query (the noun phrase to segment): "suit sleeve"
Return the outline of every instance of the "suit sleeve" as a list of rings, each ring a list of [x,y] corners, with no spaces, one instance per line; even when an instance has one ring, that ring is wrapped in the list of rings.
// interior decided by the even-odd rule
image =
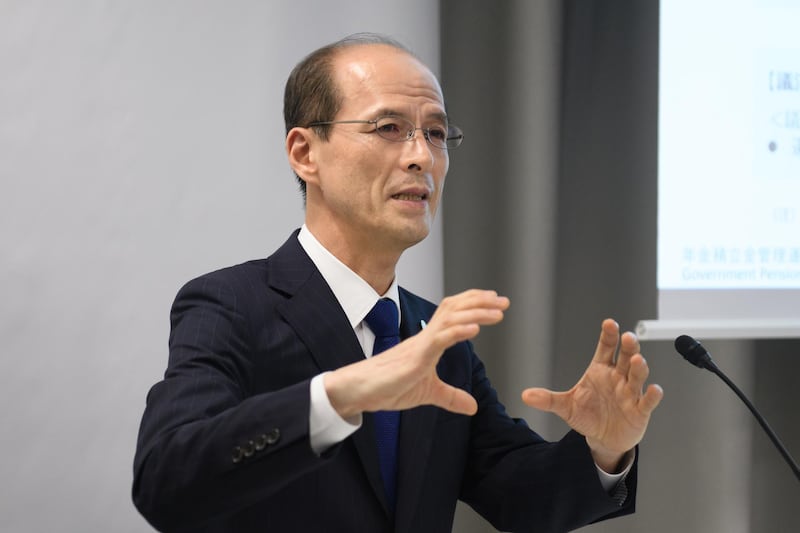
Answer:
[[[600,483],[596,468],[584,438],[572,430],[559,442],[547,442],[530,429],[524,421],[509,417],[486,376],[483,365],[469,348],[473,363],[472,392],[479,404],[479,409],[471,424],[471,439],[467,470],[462,487],[461,498],[500,530],[522,532],[559,532],[573,530],[589,523],[634,512],[636,480],[636,463],[625,480],[629,494],[622,506],[604,491]]]
[[[336,450],[330,450],[320,458],[310,448],[308,432],[309,402],[309,379],[271,392],[253,394],[253,368],[258,362],[254,353],[252,318],[247,290],[223,276],[208,275],[188,283],[178,294],[172,308],[168,366],[164,378],[150,390],[140,428],[134,464],[133,500],[136,506],[149,522],[159,530],[176,531],[232,513],[267,497],[304,473],[323,464]]]

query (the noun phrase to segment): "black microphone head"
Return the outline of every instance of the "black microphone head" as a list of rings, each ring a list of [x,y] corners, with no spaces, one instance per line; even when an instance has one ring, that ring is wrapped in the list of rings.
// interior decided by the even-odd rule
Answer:
[[[675,348],[687,361],[700,368],[710,369],[713,364],[709,353],[698,341],[687,335],[682,335],[675,339]]]

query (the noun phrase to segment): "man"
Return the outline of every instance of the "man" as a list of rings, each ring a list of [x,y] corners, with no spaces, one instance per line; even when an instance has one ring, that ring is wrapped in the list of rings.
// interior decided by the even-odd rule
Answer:
[[[528,388],[522,397],[530,406],[558,413],[574,430],[557,443],[545,442],[522,422],[508,417],[469,342],[483,326],[501,322],[510,300],[491,291],[472,290],[444,299],[438,307],[398,287],[394,269],[403,251],[426,237],[438,207],[448,167],[448,150],[461,142],[460,130],[448,123],[441,89],[432,72],[400,44],[378,35],[356,35],[314,52],[295,68],[287,83],[285,98],[286,151],[306,198],[305,225],[271,256],[206,275],[183,286],[172,307],[169,363],[164,379],[151,389],[142,422],[134,466],[133,500],[154,527],[166,531],[251,531],[442,532],[451,530],[456,500],[463,499],[499,529],[515,531],[563,531],[634,510],[636,482],[635,450],[663,393],[655,384],[642,391],[649,372],[634,335],[621,335],[615,321],[604,320],[595,356],[582,379],[567,393]],[[398,328],[399,332],[383,333],[382,326]]]

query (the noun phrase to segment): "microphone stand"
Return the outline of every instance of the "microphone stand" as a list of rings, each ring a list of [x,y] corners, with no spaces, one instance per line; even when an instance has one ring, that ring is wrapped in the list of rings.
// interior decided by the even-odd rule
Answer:
[[[767,434],[772,442],[789,465],[797,478],[800,482],[800,469],[785,447],[764,418],[750,401],[744,394],[716,365],[712,360],[705,361],[704,367],[722,379],[746,405]]]

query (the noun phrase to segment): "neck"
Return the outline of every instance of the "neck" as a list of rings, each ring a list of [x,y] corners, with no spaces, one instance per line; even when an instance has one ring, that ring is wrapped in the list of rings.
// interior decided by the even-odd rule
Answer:
[[[353,238],[338,232],[332,231],[330,227],[321,229],[312,224],[307,219],[306,226],[323,247],[370,285],[378,294],[383,295],[391,285],[394,280],[396,267],[402,252],[392,252],[384,250],[374,242],[374,239],[361,239]]]

